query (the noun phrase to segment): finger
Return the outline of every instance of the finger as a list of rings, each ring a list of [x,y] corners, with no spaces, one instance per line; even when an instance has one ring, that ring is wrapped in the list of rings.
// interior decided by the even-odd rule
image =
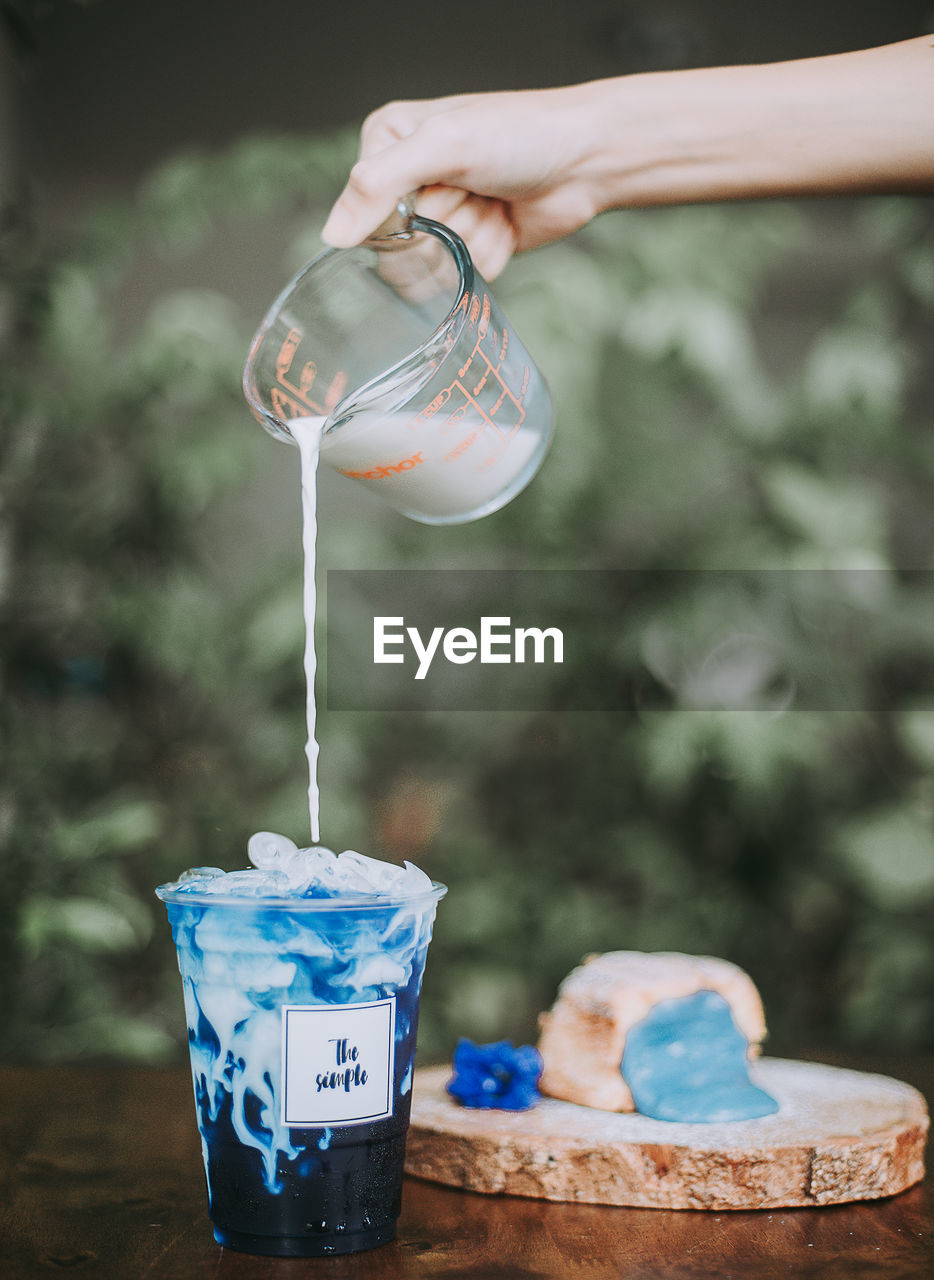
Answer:
[[[425,116],[431,106],[431,101],[399,101],[390,103],[369,114],[364,121],[361,129],[358,159],[362,159],[411,134]]]
[[[427,119],[437,116],[465,103],[474,95],[460,94],[440,98],[393,101],[370,113],[363,122],[358,158],[365,158],[383,149],[393,142],[409,136]]]
[[[412,133],[368,154],[353,166],[346,186],[334,206],[322,232],[322,239],[341,248],[358,243],[373,231],[393,210],[398,200],[408,192],[430,185],[457,187],[456,176],[462,171],[465,148],[458,137],[452,139],[440,116],[430,116],[416,127]]]
[[[516,249],[516,234],[505,207],[500,201],[470,195],[448,219],[448,224],[465,242],[477,269],[485,279],[492,280],[501,272]]]
[[[348,247],[357,243],[389,216],[401,196],[401,191],[390,198],[387,191],[371,190],[367,184],[365,176],[361,177],[361,164],[370,156],[381,151],[408,136],[416,129],[427,103],[398,101],[389,103],[368,115],[362,124],[357,163],[351,171],[346,185],[334,205],[321,233],[322,241],[336,247]]]
[[[320,234],[322,242],[333,247],[346,248],[358,244],[384,222],[395,209],[403,190],[372,190],[360,180],[354,168],[344,189],[332,208]]]
[[[468,198],[468,192],[460,188],[433,184],[418,192],[416,200],[416,212],[422,217],[447,224]]]

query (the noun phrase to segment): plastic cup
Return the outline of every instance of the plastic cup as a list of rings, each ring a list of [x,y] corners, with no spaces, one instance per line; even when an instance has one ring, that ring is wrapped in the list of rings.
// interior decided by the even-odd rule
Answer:
[[[187,893],[170,884],[155,891],[167,907],[183,983],[195,1098],[215,1240],[225,1247],[260,1255],[317,1256],[366,1250],[394,1239],[400,1204],[422,975],[437,903],[447,889],[437,884],[420,897],[253,898]]]

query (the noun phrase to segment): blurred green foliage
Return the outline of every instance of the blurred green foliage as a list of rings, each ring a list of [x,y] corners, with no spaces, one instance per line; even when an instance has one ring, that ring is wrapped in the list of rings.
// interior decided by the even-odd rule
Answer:
[[[514,262],[495,291],[552,386],[559,419],[554,447],[536,482],[504,511],[468,527],[428,529],[364,505],[321,521],[321,563],[352,567],[626,568],[659,573],[663,621],[648,634],[622,609],[614,669],[663,676],[671,695],[665,710],[394,715],[320,712],[325,842],[419,863],[452,889],[439,911],[421,1022],[422,1059],[449,1053],[456,1037],[530,1039],[562,976],[591,950],[673,949],[727,956],[749,969],[763,991],[774,1045],[934,1045],[934,656],[926,574],[934,556],[934,441],[930,419],[934,223],[929,202],[879,199],[833,207],[780,204],[614,213],[571,240]],[[225,574],[226,551],[251,528],[236,514],[268,499],[256,487],[279,449],[252,424],[238,387],[254,314],[232,259],[222,288],[204,286],[195,264],[220,243],[283,243],[268,298],[317,243],[313,233],[352,160],[351,138],[248,140],[220,156],[183,155],[154,174],[134,201],[98,207],[64,242],[45,243],[22,227],[5,231],[0,316],[0,620],[2,716],[0,955],[5,1057],[44,1059],[107,1055],[153,1060],[177,1052],[184,1030],[173,951],[153,886],[193,864],[243,865],[247,835],[264,826],[303,837],[305,794],[299,532],[279,525],[237,581]],[[852,601],[852,650],[837,673],[852,696],[849,710],[783,712],[692,705],[691,683],[714,625],[736,608],[729,575],[710,575],[708,591],[662,569],[765,568],[874,569]],[[789,623],[780,611],[764,620],[777,633]],[[746,693],[769,674],[752,668]]]

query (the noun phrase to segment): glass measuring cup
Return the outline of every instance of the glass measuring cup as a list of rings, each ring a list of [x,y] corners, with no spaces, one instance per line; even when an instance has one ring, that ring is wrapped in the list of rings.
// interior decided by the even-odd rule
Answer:
[[[496,511],[525,487],[540,466],[552,434],[552,405],[543,379],[474,266],[463,240],[442,224],[408,214],[398,230],[350,249],[327,249],[300,272],[276,300],[253,339],[244,372],[243,389],[256,418],[276,438],[295,443],[289,424],[298,419],[318,418],[322,425],[320,461],[363,485],[406,516],[430,524],[462,523]]]

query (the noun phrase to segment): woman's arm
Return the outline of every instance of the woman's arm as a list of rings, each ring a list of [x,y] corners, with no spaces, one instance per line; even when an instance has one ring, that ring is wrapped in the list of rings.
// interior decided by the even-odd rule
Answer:
[[[360,157],[324,229],[325,240],[338,246],[356,243],[376,228],[406,191],[420,190],[418,211],[447,222],[467,240],[482,272],[492,278],[513,253],[559,238],[608,208],[770,196],[934,190],[934,35],[875,49],[773,64],[637,74],[556,89],[482,94],[388,104],[367,118],[361,136]]]

